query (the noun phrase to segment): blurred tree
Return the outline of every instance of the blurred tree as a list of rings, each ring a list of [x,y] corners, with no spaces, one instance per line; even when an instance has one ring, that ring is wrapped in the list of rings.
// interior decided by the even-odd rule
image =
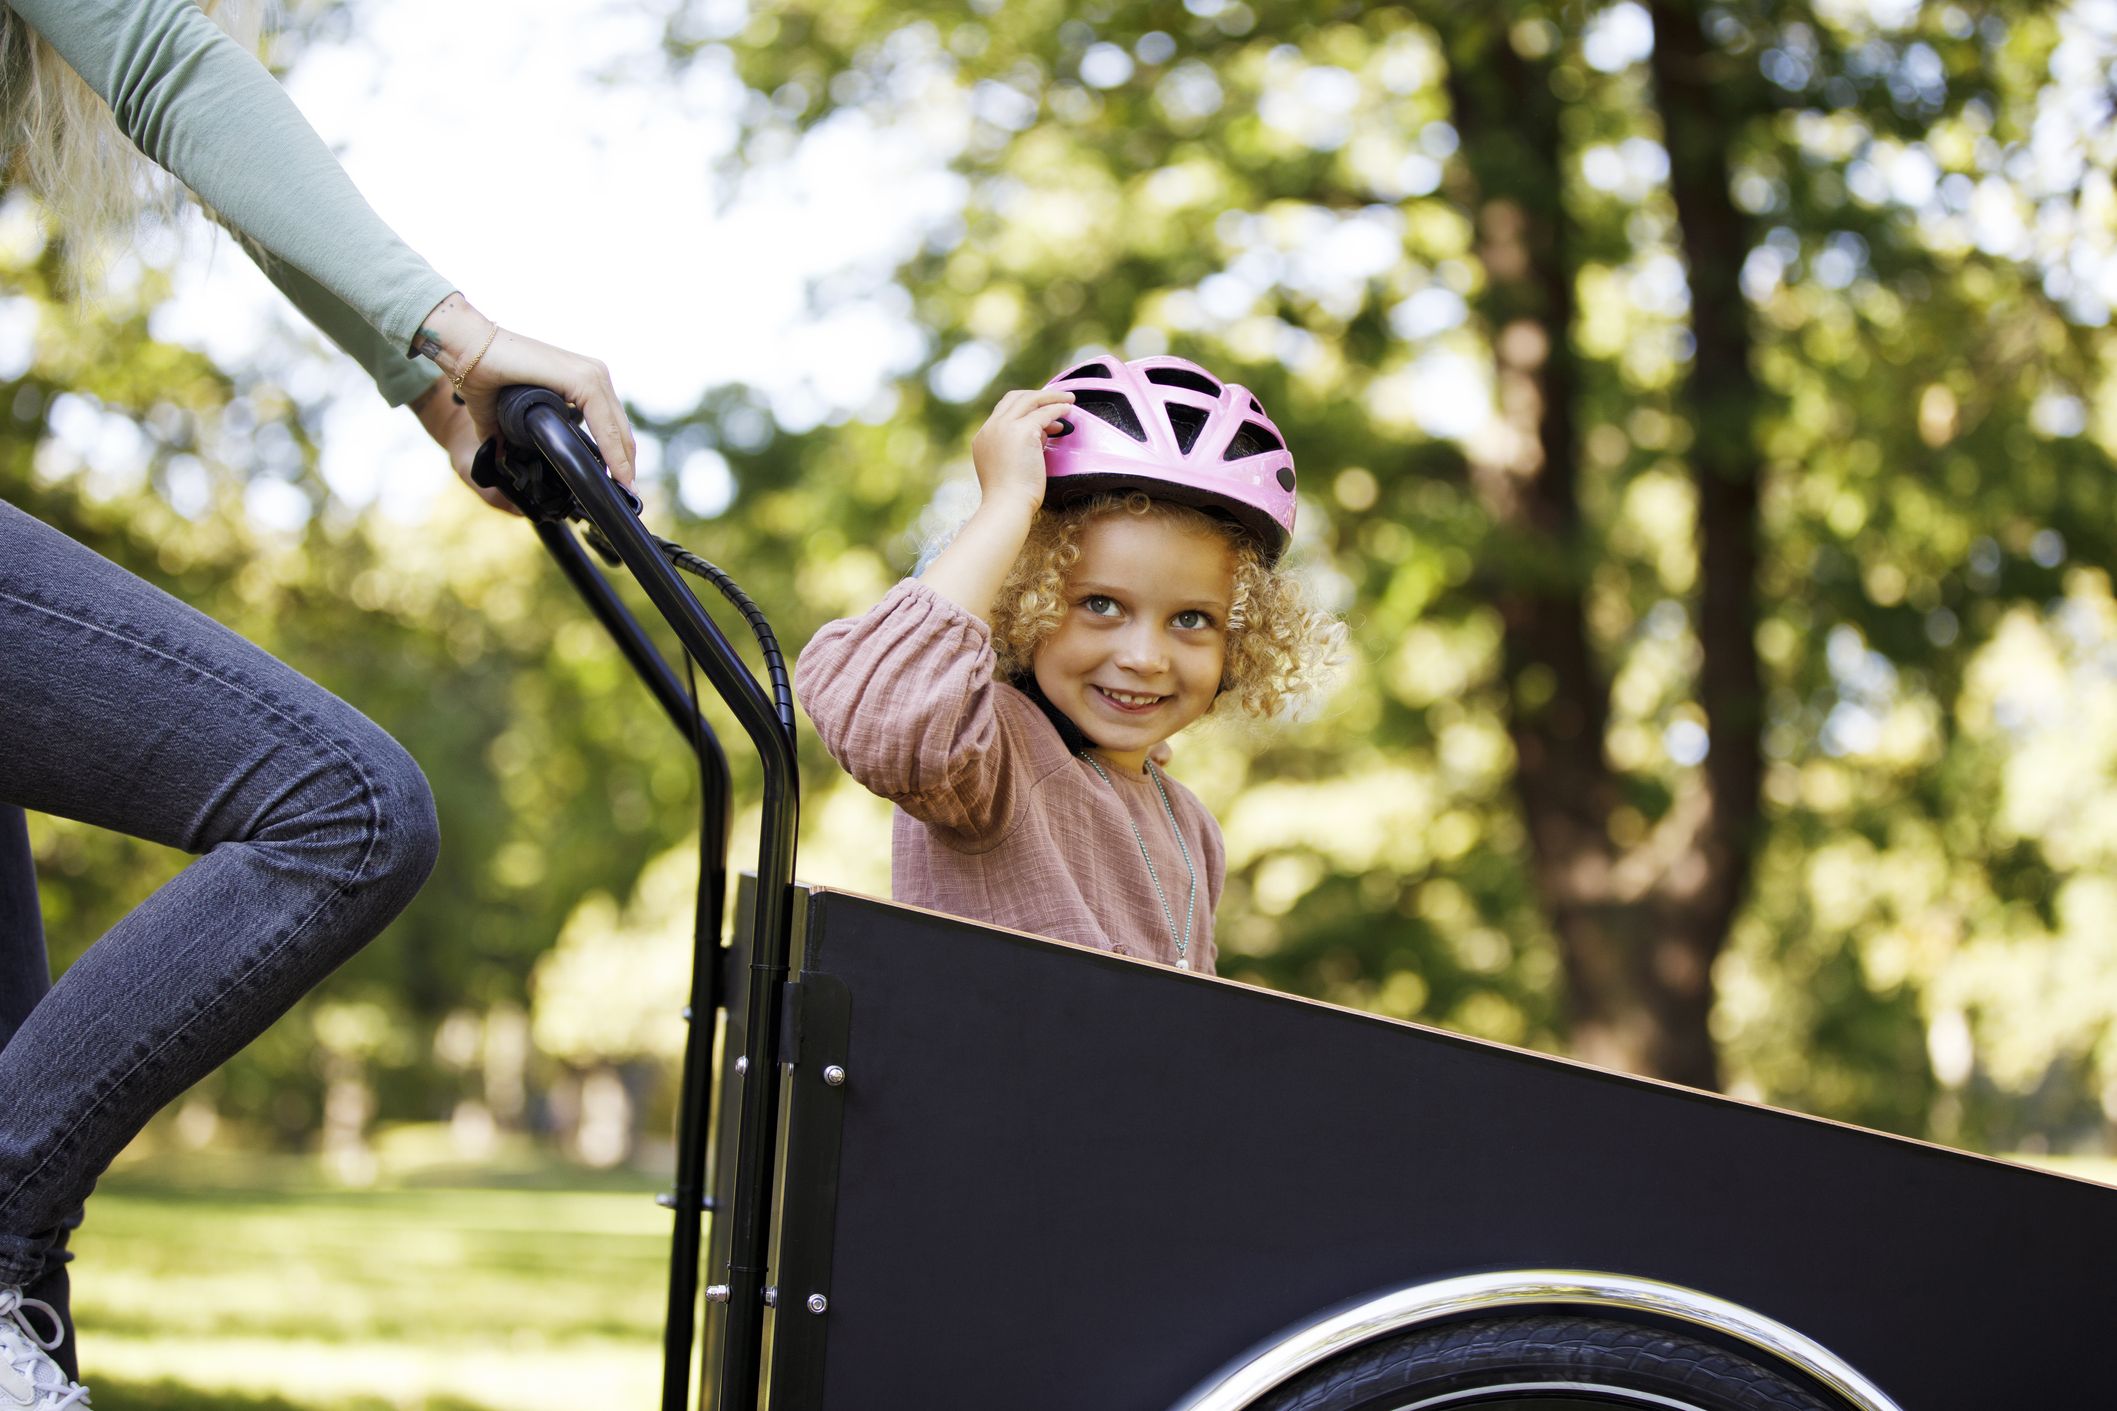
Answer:
[[[874,331],[877,360],[909,340],[915,366],[872,403],[851,406],[829,385],[716,387],[688,415],[641,423],[667,471],[648,496],[693,507],[679,535],[735,569],[793,643],[824,618],[867,606],[969,507],[967,438],[1001,387],[1039,382],[1084,348],[1191,354],[1255,388],[1295,445],[1305,478],[1299,555],[1356,631],[1345,688],[1316,715],[1257,736],[1226,727],[1179,741],[1179,769],[1223,817],[1232,865],[1219,931],[1227,974],[1500,1039],[1555,1047],[1871,1123],[1981,1144],[2100,1142],[2117,1116],[2117,809],[2117,611],[2111,610],[2107,303],[2117,295],[2117,131],[2106,119],[2117,32],[2093,13],[2028,4],[1298,5],[1282,0],[695,3],[671,6],[670,64],[738,72],[750,89],[740,161],[696,178],[768,190],[825,150],[893,162],[925,237],[818,282],[819,327]],[[634,681],[515,526],[457,498],[416,529],[348,508],[314,471],[320,395],[284,372],[310,355],[289,338],[228,369],[154,339],[147,319],[167,288],[155,259],[127,255],[98,303],[61,299],[41,217],[18,192],[0,197],[0,493],[196,604],[356,702],[411,746],[435,783],[447,838],[441,872],[400,924],[213,1084],[222,1111],[304,1141],[320,1127],[328,1082],[372,1084],[381,1117],[442,1116],[462,1102],[532,1121],[538,1076],[660,1061],[674,1037],[642,991],[591,1003],[581,976],[655,971],[687,948],[685,909],[669,901],[691,814],[688,762]],[[54,820],[36,822],[44,901],[62,962],[183,859]],[[879,891],[887,874],[885,813],[805,742],[804,871]],[[739,798],[755,800],[755,766],[734,750]],[[528,1011],[547,1057],[522,1053]]]
[[[719,439],[739,480],[731,561],[787,561],[816,612],[858,608],[907,556],[872,525],[930,534],[966,504],[932,489],[999,388],[1038,381],[1086,347],[1189,353],[1260,390],[1304,466],[1304,543],[1353,619],[1361,659],[1332,709],[1259,752],[1224,736],[1185,744],[1184,769],[1223,808],[1233,862],[1223,933],[1230,973],[1515,1040],[1554,1042],[1639,1070],[1715,1085],[1728,1046],[1743,1089],[1910,1130],[1959,1110],[1927,1053],[1964,1021],[1930,999],[1949,956],[1878,968],[1901,917],[1818,915],[1814,862],[1837,838],[1871,837],[1890,872],[1940,847],[1962,893],[2048,916],[2053,883],[2035,841],[1986,831],[1994,740],[1957,729],[1956,692],[2010,604],[2050,600],[2069,557],[2108,558],[2108,454],[2082,433],[2108,316],[2049,231],[2093,229],[2076,190],[2038,172],[2027,142],[2039,114],[2095,101],[2059,92],[2064,44],[2089,75],[2110,38],[2043,5],[1286,5],[1269,0],[883,7],[789,0],[764,8],[689,3],[670,22],[672,60],[735,65],[753,90],[744,163],[764,175],[802,147],[859,132],[915,133],[944,150],[957,185],[927,243],[894,271],[852,272],[818,301],[875,296],[894,279],[931,344],[888,408],[774,427],[756,402],[730,392],[671,432]],[[2046,1055],[2076,1104],[2109,1079],[2108,1060]]]
[[[329,1002],[378,1006],[401,1036],[361,1053],[393,1117],[446,1114],[455,1081],[434,1066],[429,1039],[453,1011],[527,1002],[532,962],[551,945],[579,893],[627,889],[646,860],[685,834],[694,784],[679,742],[549,569],[533,536],[457,491],[433,522],[415,528],[346,517],[315,474],[311,429],[323,408],[297,404],[253,368],[228,373],[147,334],[145,312],[163,291],[150,273],[132,302],[84,305],[52,297],[48,265],[0,266],[12,306],[33,325],[36,355],[20,377],[0,380],[0,403],[14,418],[0,451],[0,494],[248,637],[364,711],[408,745],[434,786],[446,841],[436,875],[407,913],[329,984]],[[35,819],[33,833],[54,964],[62,966],[185,860],[180,854],[57,819]],[[310,1031],[320,1001],[308,1003],[207,1085],[224,1110],[299,1143],[316,1129],[332,1050]],[[250,517],[262,488],[276,497],[273,529]],[[20,228],[20,200],[5,208]]]
[[[1473,211],[1485,284],[1476,304],[1491,345],[1501,433],[1472,461],[1481,503],[1499,531],[1487,580],[1504,623],[1502,660],[1517,790],[1528,826],[1536,885],[1565,963],[1567,1035],[1575,1051],[1595,1061],[1705,1087],[1720,1086],[1710,1026],[1711,972],[1747,880],[1758,799],[1760,715],[1754,642],[1755,480],[1748,429],[1754,411],[1740,301],[1714,302],[1734,281],[1724,247],[1742,235],[1730,216],[1722,151],[1732,124],[1715,109],[1685,113],[1673,188],[1694,276],[1694,369],[1691,391],[1717,403],[1693,424],[1717,428],[1691,447],[1698,513],[1700,679],[1697,694],[1715,745],[1650,828],[1621,838],[1611,824],[1627,793],[1605,750],[1611,681],[1596,653],[1588,623],[1595,552],[1580,506],[1582,389],[1574,338],[1580,248],[1595,239],[1566,200],[1563,89],[1584,81],[1567,63],[1557,20],[1534,11],[1463,5],[1435,10],[1465,170],[1462,198]],[[1656,73],[1690,71],[1657,15]],[[1664,98],[1697,107],[1697,87],[1662,85]]]
[[[0,187],[0,495],[257,643],[363,710],[408,746],[434,785],[446,843],[434,877],[412,908],[343,972],[201,1088],[221,1113],[294,1145],[308,1141],[324,1123],[327,1092],[337,1090],[340,1110],[400,1118],[447,1115],[467,1079],[433,1056],[433,1035],[450,1016],[526,1005],[532,962],[552,944],[579,893],[629,889],[638,870],[687,830],[694,784],[682,748],[518,521],[497,516],[452,485],[432,521],[416,528],[352,512],[316,473],[315,441],[329,379],[286,375],[317,360],[316,339],[292,313],[243,364],[227,367],[154,336],[149,317],[169,293],[168,267],[180,243],[225,236],[151,226],[77,290],[62,270],[58,238],[28,192]],[[188,859],[169,850],[55,818],[31,819],[47,933],[59,969]],[[297,6],[275,37],[277,63],[345,15],[330,1]],[[373,1086],[380,1105],[355,1101],[359,1085]],[[445,459],[432,453],[431,473],[449,479]]]

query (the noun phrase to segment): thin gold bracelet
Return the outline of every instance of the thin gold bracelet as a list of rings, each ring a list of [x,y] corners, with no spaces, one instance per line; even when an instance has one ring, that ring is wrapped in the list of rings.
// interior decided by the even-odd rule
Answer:
[[[492,345],[499,331],[499,327],[495,321],[491,326],[488,336],[480,350],[462,370],[450,378],[455,392],[460,395],[465,380],[473,372]]]

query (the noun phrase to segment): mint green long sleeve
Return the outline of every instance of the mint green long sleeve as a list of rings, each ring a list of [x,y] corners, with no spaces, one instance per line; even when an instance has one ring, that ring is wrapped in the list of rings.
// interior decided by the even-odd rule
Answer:
[[[425,357],[405,356],[405,348],[371,326],[344,301],[308,274],[258,248],[244,232],[236,231],[237,241],[293,305],[368,372],[390,406],[403,406],[430,388],[440,373],[438,367]],[[440,295],[421,309],[422,315],[454,289],[443,281]]]
[[[393,406],[427,388],[436,374],[431,363],[408,354],[420,320],[455,288],[398,238],[365,202],[330,152],[267,70],[218,28],[191,0],[6,0],[110,106],[120,126],[144,154],[185,183],[237,233],[245,249],[294,304],[370,373]]]

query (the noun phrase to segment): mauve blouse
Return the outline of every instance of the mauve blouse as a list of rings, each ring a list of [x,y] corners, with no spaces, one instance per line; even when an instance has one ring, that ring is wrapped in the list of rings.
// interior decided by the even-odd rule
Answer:
[[[1171,964],[1179,962],[1174,941],[1139,846],[1143,838],[1178,929],[1183,927],[1189,874],[1155,784],[1145,773],[1109,766],[1107,783],[1086,759],[1073,756],[1035,701],[994,677],[995,659],[988,625],[916,580],[906,580],[863,617],[829,623],[809,642],[796,663],[796,691],[828,751],[864,786],[895,803],[891,880],[896,900],[1005,927]],[[1214,974],[1213,916],[1225,878],[1224,844],[1216,821],[1190,791],[1164,774],[1171,806],[1197,872],[1196,914],[1188,952],[1191,969]]]

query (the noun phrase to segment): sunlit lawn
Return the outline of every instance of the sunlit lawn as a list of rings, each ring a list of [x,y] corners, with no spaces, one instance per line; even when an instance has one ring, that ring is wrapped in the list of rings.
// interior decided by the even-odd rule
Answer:
[[[325,1183],[311,1166],[247,1160],[140,1163],[111,1175],[92,1200],[73,1272],[85,1377],[98,1407],[121,1411],[578,1411],[582,1407],[652,1406],[657,1401],[669,1215],[654,1204],[651,1179],[628,1177],[621,1188],[548,1166],[452,1175],[450,1184],[405,1184],[350,1191]]]

